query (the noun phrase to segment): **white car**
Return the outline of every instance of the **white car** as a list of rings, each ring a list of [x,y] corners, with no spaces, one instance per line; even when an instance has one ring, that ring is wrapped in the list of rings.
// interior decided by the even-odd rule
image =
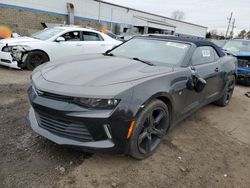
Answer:
[[[84,54],[103,53],[112,48],[122,43],[123,42],[113,39],[107,35],[102,33],[95,30],[85,28],[77,27],[64,27],[57,27],[49,28],[34,34],[30,37],[21,37],[8,39],[4,39],[0,41],[0,65],[8,66],[8,67],[20,69],[21,68],[26,68],[32,70],[37,66],[45,62],[50,61],[54,61],[58,59],[62,59],[71,56],[79,55]]]

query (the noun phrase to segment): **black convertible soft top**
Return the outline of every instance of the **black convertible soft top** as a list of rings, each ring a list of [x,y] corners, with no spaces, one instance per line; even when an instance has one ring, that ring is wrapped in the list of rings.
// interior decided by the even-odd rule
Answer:
[[[218,46],[211,42],[204,39],[199,39],[191,37],[181,37],[169,35],[157,35],[151,34],[153,35],[148,34],[150,35],[143,35],[146,37],[162,39],[166,39],[170,40],[181,41],[192,43],[196,45],[197,47],[200,46],[210,46],[214,48],[217,52],[220,57],[224,56],[225,54]]]

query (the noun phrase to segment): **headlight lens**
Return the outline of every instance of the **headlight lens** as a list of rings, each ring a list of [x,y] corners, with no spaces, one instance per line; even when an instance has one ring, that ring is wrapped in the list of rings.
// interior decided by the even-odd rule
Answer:
[[[28,90],[28,95],[30,100],[32,101],[36,98],[37,94],[35,89],[33,85],[31,85]]]
[[[2,49],[3,52],[11,52],[13,47],[14,46],[4,46]]]
[[[106,99],[90,98],[78,98],[77,97],[76,102],[79,104],[85,107],[89,108],[106,109],[112,109],[116,107],[120,101],[119,99]]]

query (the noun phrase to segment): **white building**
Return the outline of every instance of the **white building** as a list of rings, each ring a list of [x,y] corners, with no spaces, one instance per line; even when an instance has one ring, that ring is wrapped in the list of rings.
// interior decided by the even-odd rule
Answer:
[[[200,37],[205,37],[207,29],[207,27],[191,23],[176,20],[163,16],[138,10],[135,9],[97,0],[43,0],[39,1],[31,0],[0,0],[0,6],[1,10],[6,9],[20,9],[24,11],[24,13],[30,12],[41,15],[45,14],[50,16],[63,17],[71,23],[82,23],[76,21],[79,20],[86,21],[89,23],[91,22],[103,25],[117,33],[121,33],[131,31],[131,30],[142,33],[173,33],[183,35],[188,35]],[[55,19],[50,18],[41,20],[44,22],[51,23],[55,23]],[[0,20],[4,22],[8,23],[7,18],[1,18],[3,10],[0,13]]]

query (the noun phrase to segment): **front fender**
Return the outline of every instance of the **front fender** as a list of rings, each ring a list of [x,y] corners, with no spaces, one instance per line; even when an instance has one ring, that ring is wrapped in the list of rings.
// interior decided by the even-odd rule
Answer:
[[[132,106],[131,106],[133,113],[133,117],[135,117],[136,118],[143,108],[153,100],[161,98],[161,97],[166,99],[166,100],[170,101],[171,105],[173,104],[173,98],[172,98],[170,90],[171,90],[170,84],[170,80],[165,77],[166,76],[161,76],[153,79],[149,79],[143,82],[138,84],[133,83],[134,87],[133,98]]]

